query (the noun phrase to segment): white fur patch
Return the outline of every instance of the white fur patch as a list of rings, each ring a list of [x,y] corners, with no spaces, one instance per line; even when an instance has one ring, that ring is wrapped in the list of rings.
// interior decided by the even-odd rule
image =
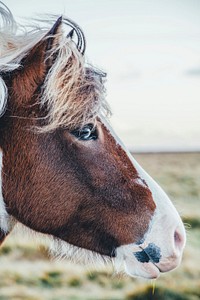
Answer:
[[[8,223],[9,217],[6,210],[5,205],[3,198],[2,191],[2,162],[3,158],[2,151],[0,148],[0,229],[5,233],[9,231],[9,221]]]

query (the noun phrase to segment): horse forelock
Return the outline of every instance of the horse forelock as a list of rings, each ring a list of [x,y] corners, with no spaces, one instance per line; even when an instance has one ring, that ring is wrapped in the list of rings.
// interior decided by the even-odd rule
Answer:
[[[58,45],[50,50],[46,59],[56,56],[56,57],[45,79],[42,95],[40,100],[42,105],[47,105],[48,115],[47,114],[48,124],[40,129],[42,131],[48,131],[62,126],[72,129],[82,126],[89,120],[94,119],[99,115],[108,115],[110,112],[109,107],[105,99],[105,95],[104,80],[105,74],[86,63],[84,57],[78,50],[74,42],[62,35]]]
[[[53,35],[56,42],[51,44],[51,49],[47,49],[46,58],[45,62],[48,67],[49,60],[52,63],[48,69],[42,85],[41,94],[38,102],[42,108],[45,107],[46,112],[45,123],[42,127],[38,128],[40,132],[45,132],[53,130],[59,127],[65,127],[71,129],[82,126],[89,120],[94,119],[99,115],[107,115],[111,112],[105,98],[105,91],[104,82],[105,74],[87,63],[83,54],[85,49],[83,44],[84,40],[80,42],[81,29],[68,18],[63,18],[63,23],[75,28],[77,35],[77,46],[70,35],[66,37],[64,30],[60,31]],[[55,21],[55,16],[50,16],[50,21],[41,27],[34,25],[28,29],[18,24],[14,19],[11,13],[4,5],[0,10],[0,14],[2,21],[0,36],[0,116],[5,110],[7,95],[7,88],[3,79],[5,75],[19,69],[23,63],[23,60],[31,50],[35,46],[41,41],[53,37],[48,34],[53,20]],[[82,46],[84,50],[80,50]]]

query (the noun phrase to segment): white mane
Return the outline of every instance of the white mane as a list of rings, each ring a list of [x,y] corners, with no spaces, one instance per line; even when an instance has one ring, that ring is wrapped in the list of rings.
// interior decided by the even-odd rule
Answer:
[[[94,119],[97,115],[107,115],[109,112],[109,108],[104,98],[104,94],[105,90],[103,84],[103,77],[105,77],[103,73],[87,64],[84,57],[77,48],[71,37],[66,38],[62,31],[53,36],[60,42],[53,44],[52,49],[47,54],[47,58],[57,57],[56,58],[46,76],[40,101],[41,106],[47,106],[46,125],[39,129],[41,132],[48,131],[61,127],[74,128],[82,125],[88,120]],[[1,19],[0,40],[0,116],[4,113],[6,107],[7,95],[7,88],[2,77],[4,73],[10,73],[19,68],[22,60],[36,44],[40,41],[48,38],[48,33],[52,26],[52,22],[47,22],[46,27],[31,26],[29,31],[15,22],[12,14],[6,6],[0,3],[0,15]],[[69,24],[71,21],[64,18]]]

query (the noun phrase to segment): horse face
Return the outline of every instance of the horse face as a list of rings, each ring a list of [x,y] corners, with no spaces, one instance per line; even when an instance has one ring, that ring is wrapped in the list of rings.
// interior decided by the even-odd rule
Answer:
[[[79,110],[85,111],[84,106],[91,111],[93,102],[98,98],[99,92],[94,92],[94,86],[100,86],[91,77],[96,72],[90,73],[83,68],[82,59],[77,51],[72,46],[68,52],[68,43],[63,42],[64,49],[57,48],[52,53],[53,60],[45,59],[45,52],[48,47],[59,43],[50,37],[50,41],[46,38],[38,43],[23,60],[24,67],[11,74],[5,78],[9,95],[6,112],[0,120],[0,159],[2,191],[0,188],[0,208],[3,216],[0,225],[5,232],[10,230],[6,223],[8,218],[7,214],[31,229],[55,237],[60,244],[60,248],[63,252],[67,243],[79,249],[85,249],[87,253],[95,252],[106,257],[114,257],[114,261],[123,261],[128,274],[153,278],[158,276],[160,271],[164,272],[176,267],[180,261],[185,242],[185,232],[180,217],[164,192],[143,170],[131,156],[113,132],[106,120],[100,117],[90,119],[82,126],[71,130],[66,126],[58,126],[42,133],[34,132],[32,127],[43,125],[45,112],[48,104],[54,116],[58,116],[54,124],[60,124],[64,116],[74,111],[75,120]],[[41,98],[44,91],[49,98],[41,108]],[[69,80],[71,72],[76,75],[79,71],[80,75],[75,81]],[[69,105],[69,98],[74,99],[74,94],[76,102]],[[61,23],[60,18],[58,23],[53,28],[54,32]],[[63,62],[67,52],[68,58],[67,64]],[[82,87],[77,87],[75,83],[82,82]],[[45,75],[48,79],[48,83],[44,84]],[[54,64],[52,69],[49,64]],[[70,94],[65,95],[70,90]]]

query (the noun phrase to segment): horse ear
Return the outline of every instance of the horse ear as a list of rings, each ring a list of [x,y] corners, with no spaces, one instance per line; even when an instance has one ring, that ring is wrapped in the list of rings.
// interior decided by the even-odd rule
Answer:
[[[48,55],[48,51],[49,51],[54,47],[59,44],[59,40],[60,36],[59,33],[61,33],[62,20],[62,16],[57,19],[55,23],[46,35],[31,49],[29,53],[25,58],[22,64],[24,68],[28,66],[28,65],[32,65],[33,61],[35,65],[38,61],[39,66],[42,62],[44,64],[43,68],[45,68],[45,64],[49,64],[50,63],[50,59],[45,59]]]
[[[51,50],[52,46],[58,42],[57,38],[54,36],[57,34],[61,31],[62,20],[62,16],[60,17],[59,17],[51,29],[48,33],[47,35],[48,37],[47,43],[47,47],[46,51]]]
[[[21,68],[15,74],[13,82],[13,89],[16,94],[21,96],[21,99],[30,99],[35,91],[39,85],[41,85],[45,78],[46,74],[51,66],[55,58],[48,54],[52,48],[59,44],[59,40],[60,36],[62,21],[62,17],[59,17],[48,33],[31,49],[27,55],[21,62]]]

